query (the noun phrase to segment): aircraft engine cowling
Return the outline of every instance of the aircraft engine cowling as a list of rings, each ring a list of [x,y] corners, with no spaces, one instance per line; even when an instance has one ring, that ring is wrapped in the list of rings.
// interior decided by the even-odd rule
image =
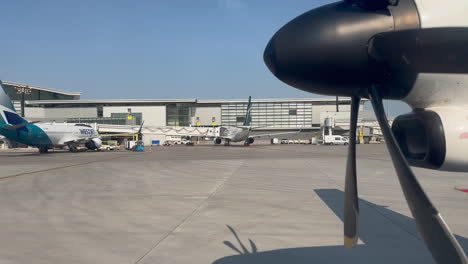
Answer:
[[[254,143],[254,138],[251,137],[247,139],[247,142],[249,145]]]
[[[99,149],[102,145],[102,143],[101,139],[98,138],[94,138],[92,139],[85,144],[85,145],[88,149],[93,150]]]
[[[410,165],[418,167],[448,171],[459,171],[464,172],[468,171],[468,109],[453,108],[445,107],[438,107],[424,110],[418,109],[410,113],[399,116],[393,122],[392,127],[395,137],[403,153]]]
[[[222,139],[221,138],[217,138],[214,140],[214,144],[218,144],[217,145],[222,143]]]

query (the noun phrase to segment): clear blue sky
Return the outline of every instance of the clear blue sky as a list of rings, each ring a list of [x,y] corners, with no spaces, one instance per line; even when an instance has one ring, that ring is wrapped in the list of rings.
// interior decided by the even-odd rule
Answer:
[[[17,0],[0,2],[1,18],[0,31],[2,38],[0,42],[0,79],[20,82],[57,89],[82,92],[82,99],[124,99],[167,98],[243,98],[251,95],[255,98],[278,98],[319,97],[287,86],[275,78],[264,65],[262,57],[264,48],[272,35],[284,24],[301,13],[331,1],[317,0],[139,0]],[[390,104],[390,115],[409,109],[401,104]]]

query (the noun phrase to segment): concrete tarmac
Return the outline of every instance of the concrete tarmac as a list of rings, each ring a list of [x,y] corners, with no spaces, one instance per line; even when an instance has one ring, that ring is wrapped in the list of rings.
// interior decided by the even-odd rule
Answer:
[[[57,151],[45,155],[32,151],[0,150],[0,263],[71,263],[226,264],[263,263],[274,264],[348,263],[434,263],[418,233],[402,193],[385,145],[358,145],[358,175],[360,202],[360,237],[358,246],[351,250],[343,248],[342,223],[344,176],[347,148],[342,146],[282,145],[257,145],[250,147],[235,145],[230,147],[218,146],[198,146],[154,147],[152,152],[143,153],[122,151],[70,153]],[[429,196],[438,208],[464,248],[468,251],[468,193],[457,191],[455,187],[468,189],[468,173],[453,173],[419,169],[413,169]]]

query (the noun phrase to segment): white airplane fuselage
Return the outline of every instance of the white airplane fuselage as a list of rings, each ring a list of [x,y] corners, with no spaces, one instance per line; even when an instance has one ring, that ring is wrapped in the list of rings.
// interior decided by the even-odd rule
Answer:
[[[92,149],[96,149],[100,147],[102,143],[97,132],[92,127],[78,124],[56,123],[37,123],[27,125],[16,130],[9,130],[0,127],[0,134],[4,136],[8,139],[14,141],[33,147],[43,148],[64,147],[62,146],[76,147],[79,145],[84,145]]]
[[[92,139],[99,138],[99,135],[96,130],[91,127],[81,125],[62,123],[40,123],[35,125],[43,130],[47,134],[53,146],[61,146],[68,145],[67,142],[77,142],[84,141]]]
[[[225,140],[233,142],[239,142],[243,141],[245,142],[249,137],[251,128],[247,127],[222,127],[221,130],[221,136],[226,139]]]
[[[442,124],[446,146],[445,161],[440,170],[468,171],[468,157],[467,153],[468,147],[468,74],[440,73],[419,73],[410,92],[402,100],[408,104],[414,109],[423,109],[437,113]],[[466,1],[462,0],[452,0],[448,5],[440,1],[415,0],[420,16],[421,28],[431,28],[452,27],[459,28],[468,27],[468,19],[465,18],[468,11],[468,5]],[[443,8],[444,12],[440,12]]]

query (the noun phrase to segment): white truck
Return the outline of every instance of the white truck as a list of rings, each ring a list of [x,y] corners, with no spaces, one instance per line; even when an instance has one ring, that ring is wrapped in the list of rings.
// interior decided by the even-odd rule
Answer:
[[[324,137],[323,144],[328,145],[348,145],[349,143],[349,139],[345,137],[337,135],[325,135]]]

